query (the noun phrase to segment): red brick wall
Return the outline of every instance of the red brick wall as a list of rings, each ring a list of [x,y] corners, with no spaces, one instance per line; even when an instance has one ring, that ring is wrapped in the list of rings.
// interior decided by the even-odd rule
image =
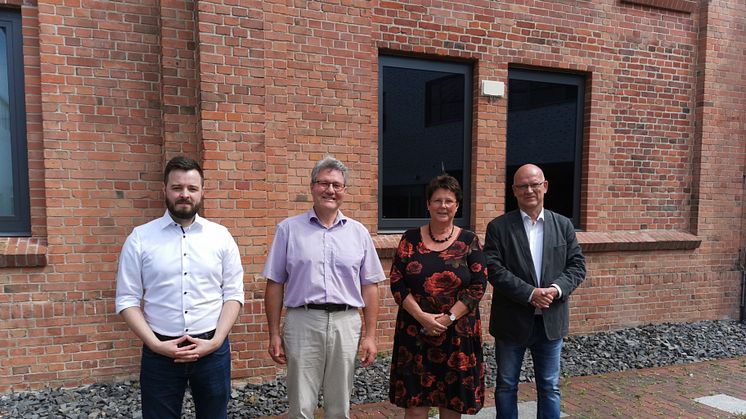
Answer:
[[[262,303],[264,282],[259,276],[276,222],[310,207],[308,176],[313,163],[329,152],[343,159],[352,169],[351,189],[343,211],[369,226],[387,268],[398,236],[377,233],[377,56],[383,53],[468,61],[474,64],[475,86],[482,80],[506,81],[510,65],[570,71],[587,76],[587,111],[585,123],[581,242],[588,251],[589,277],[575,295],[571,328],[577,334],[654,322],[731,318],[738,316],[739,245],[746,241],[744,211],[746,78],[744,61],[746,6],[724,0],[706,2],[641,0],[492,2],[329,1],[295,4],[273,0],[222,0],[28,1],[7,2],[23,10],[26,93],[33,236],[14,244],[0,237],[0,253],[33,245],[47,265],[0,269],[0,391],[86,383],[134,376],[139,366],[139,343],[113,311],[114,281],[119,248],[132,228],[162,214],[162,163],[179,152],[199,157],[206,170],[206,216],[229,227],[240,246],[246,273],[246,305],[232,333],[234,377],[258,382],[280,373],[266,354],[266,329]],[[480,96],[475,87],[472,162],[472,227],[480,234],[504,206],[505,163],[506,100]],[[389,351],[396,308],[384,283],[378,349]]]

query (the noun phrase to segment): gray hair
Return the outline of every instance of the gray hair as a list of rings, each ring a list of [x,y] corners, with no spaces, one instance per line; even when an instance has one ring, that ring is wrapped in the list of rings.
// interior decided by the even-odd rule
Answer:
[[[313,184],[317,179],[319,172],[324,169],[329,169],[336,170],[340,171],[343,175],[345,186],[348,182],[348,169],[342,162],[330,155],[327,155],[321,160],[317,162],[312,170],[311,175],[311,183]]]

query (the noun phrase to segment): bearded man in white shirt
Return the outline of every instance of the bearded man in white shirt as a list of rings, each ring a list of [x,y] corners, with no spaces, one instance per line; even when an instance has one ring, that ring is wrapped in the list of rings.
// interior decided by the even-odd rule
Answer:
[[[243,270],[237,245],[227,228],[198,216],[204,194],[203,172],[197,161],[180,155],[170,160],[164,171],[164,191],[167,210],[164,216],[135,228],[126,241],[121,252],[117,277],[116,311],[121,314],[129,327],[143,342],[140,378],[143,418],[180,418],[185,388],[190,386],[195,404],[197,418],[227,418],[227,406],[230,394],[230,348],[227,336],[237,318],[244,301]]]

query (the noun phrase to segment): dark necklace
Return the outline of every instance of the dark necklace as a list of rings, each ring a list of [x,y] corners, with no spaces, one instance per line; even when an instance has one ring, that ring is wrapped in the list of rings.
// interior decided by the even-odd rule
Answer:
[[[429,223],[428,226],[428,232],[431,239],[433,241],[436,243],[444,243],[448,241],[452,238],[455,229],[455,225],[452,225],[452,228],[450,234],[445,238],[441,240],[436,239],[432,232],[430,225]]]

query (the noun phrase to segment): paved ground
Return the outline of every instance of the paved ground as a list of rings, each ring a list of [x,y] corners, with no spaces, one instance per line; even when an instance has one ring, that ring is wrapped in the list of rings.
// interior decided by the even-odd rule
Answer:
[[[584,377],[569,377],[562,380],[562,410],[566,418],[608,419],[607,418],[729,418],[746,419],[746,356],[715,361],[640,370],[635,370]],[[356,419],[371,418],[403,418],[403,411],[387,402],[353,405],[352,417]],[[720,406],[726,409],[735,405],[737,413],[732,413],[695,401],[695,399],[720,394],[714,400],[725,399],[731,404]],[[535,392],[531,384],[521,384],[519,390],[519,400],[523,402],[536,401]],[[494,397],[490,388],[486,407],[480,415],[468,418],[494,417]],[[525,415],[532,417],[532,403],[521,405]],[[277,416],[272,419],[284,418],[287,416]]]

